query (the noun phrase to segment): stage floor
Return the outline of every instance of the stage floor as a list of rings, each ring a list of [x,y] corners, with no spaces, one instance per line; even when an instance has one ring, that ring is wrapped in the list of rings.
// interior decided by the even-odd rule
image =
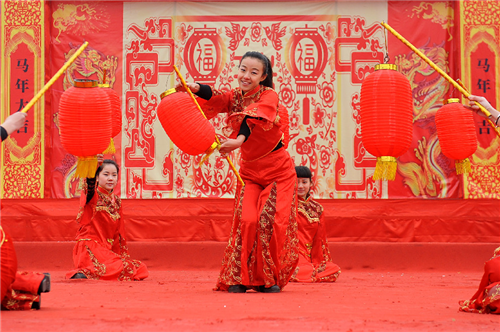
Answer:
[[[141,282],[119,282],[64,279],[65,273],[73,268],[71,254],[75,242],[16,242],[19,270],[50,272],[52,276],[52,292],[42,294],[42,309],[38,311],[18,312],[1,311],[1,331],[200,331],[379,331],[500,331],[500,316],[458,312],[458,301],[468,299],[475,293],[483,272],[484,262],[490,259],[498,243],[329,243],[334,262],[343,268],[337,283],[309,284],[290,283],[281,294],[266,294],[251,292],[244,294],[231,294],[213,291],[216,282],[225,244],[221,242],[130,242],[131,257],[145,261],[150,271],[150,277]]]
[[[42,295],[42,309],[38,311],[1,312],[1,331],[219,331],[447,331],[500,331],[500,317],[496,315],[469,314],[458,311],[458,301],[473,296],[483,272],[440,271],[426,272],[403,272],[395,270],[344,271],[336,283],[310,284],[290,283],[281,294],[266,294],[251,292],[244,294],[233,294],[212,291],[219,272],[214,270],[170,271],[152,270],[149,278],[139,282],[120,282],[77,280],[64,280],[65,271],[52,271],[52,291]]]

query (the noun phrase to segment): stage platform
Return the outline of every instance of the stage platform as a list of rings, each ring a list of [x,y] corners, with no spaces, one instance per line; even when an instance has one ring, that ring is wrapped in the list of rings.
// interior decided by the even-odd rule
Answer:
[[[414,243],[346,242],[338,243],[332,242],[329,247],[334,261],[341,267],[342,271],[386,271],[449,271],[454,272],[473,271],[480,274],[483,269],[484,262],[492,257],[494,249],[498,247],[500,243],[486,243],[482,244],[466,243]],[[220,267],[226,242],[130,242],[129,246],[131,257],[143,261],[150,270],[166,271],[171,270],[208,270],[217,271]],[[72,253],[74,242],[50,242],[16,242],[15,246],[18,258],[19,270],[42,271],[68,271],[73,268]]]
[[[333,259],[344,270],[392,269],[429,271],[436,270],[461,271],[465,270],[480,271],[485,260],[491,257],[494,249],[500,245],[500,201],[496,200],[319,200],[324,207],[327,234]],[[202,269],[217,270],[220,266],[223,253],[230,231],[233,203],[233,199],[186,199],[122,200],[127,236],[132,257],[142,260],[152,269],[163,270],[178,269]],[[68,270],[73,266],[71,254],[78,225],[74,220],[79,208],[79,199],[54,199],[32,200],[2,200],[1,221],[4,228],[14,239],[19,258],[20,268],[35,270]]]
[[[476,200],[452,199],[426,200],[421,199],[399,200],[330,199],[317,201],[323,205],[327,235],[330,242],[401,242],[476,243],[500,243],[500,201],[491,199]],[[221,242],[227,241],[230,231],[234,199],[190,198],[188,199],[123,199],[123,216],[129,241],[162,242],[216,241]],[[69,241],[73,240],[78,227],[75,220],[79,207],[79,199],[49,199],[37,200],[33,199],[19,200],[1,200],[1,219],[2,225],[15,241]]]

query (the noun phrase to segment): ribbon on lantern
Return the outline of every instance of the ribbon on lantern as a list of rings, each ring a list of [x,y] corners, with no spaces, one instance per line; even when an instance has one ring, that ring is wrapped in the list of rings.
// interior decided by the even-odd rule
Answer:
[[[397,158],[407,151],[411,144],[412,137],[413,103],[410,84],[407,78],[397,71],[397,66],[393,64],[379,64],[375,66],[375,71],[366,77],[361,85],[360,101],[361,139],[366,150],[377,158],[376,168],[373,176],[373,180],[394,180],[397,169]]]
[[[442,106],[437,112],[435,118],[437,131],[442,153],[447,157],[455,160],[456,174],[462,174],[467,173],[471,171],[471,166],[468,157],[472,155],[477,149],[477,137],[472,112],[460,103],[459,98],[451,98],[444,101]],[[448,120],[453,118],[453,122]]]
[[[77,166],[75,173],[75,177],[79,178],[88,177],[94,177],[97,169],[98,163],[96,156],[104,151],[108,145],[111,135],[111,106],[107,93],[98,87],[98,81],[82,79],[83,80],[76,79],[73,86],[67,89],[62,95],[60,99],[58,116],[61,142],[66,151],[78,157]]]

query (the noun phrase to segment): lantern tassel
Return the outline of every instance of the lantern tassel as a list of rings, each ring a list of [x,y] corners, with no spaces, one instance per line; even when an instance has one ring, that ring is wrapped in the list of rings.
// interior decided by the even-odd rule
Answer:
[[[467,158],[464,159],[455,161],[456,173],[459,174],[463,174],[471,172],[471,164],[469,159]]]
[[[117,151],[116,150],[113,138],[110,138],[110,142],[107,148],[103,153],[104,154],[113,154]]]
[[[98,163],[97,156],[92,156],[90,157],[78,157],[78,159],[75,173],[75,177],[78,178],[92,178],[95,176],[98,165]]]
[[[395,180],[395,177],[397,169],[397,162],[395,157],[387,156],[377,157],[377,161],[375,171],[373,176],[373,180],[391,180],[391,181]]]

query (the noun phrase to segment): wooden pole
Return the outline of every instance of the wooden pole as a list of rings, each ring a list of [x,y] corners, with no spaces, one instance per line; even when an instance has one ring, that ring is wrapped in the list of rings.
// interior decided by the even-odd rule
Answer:
[[[88,45],[88,42],[84,42],[82,45],[75,53],[63,66],[45,85],[32,99],[21,111],[21,112],[26,113],[42,96],[52,85],[64,72],[76,59],[84,50]]]

